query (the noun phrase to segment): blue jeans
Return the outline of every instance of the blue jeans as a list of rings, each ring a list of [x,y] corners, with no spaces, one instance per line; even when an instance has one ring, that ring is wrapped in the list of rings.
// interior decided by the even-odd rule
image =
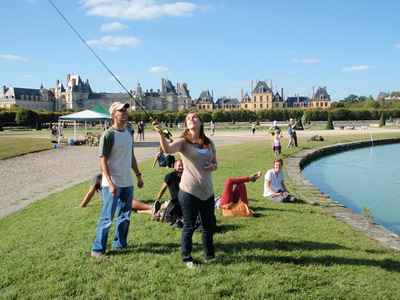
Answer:
[[[183,225],[181,239],[181,253],[183,262],[194,261],[191,255],[192,249],[192,237],[195,230],[195,226],[197,217],[200,212],[200,217],[202,225],[202,240],[205,258],[210,259],[215,257],[215,253],[213,243],[213,234],[215,222],[214,209],[214,195],[205,201],[203,201],[196,197],[190,194],[180,190],[178,194],[178,198],[183,214]]]
[[[95,238],[92,249],[92,252],[99,253],[105,253],[107,244],[108,234],[110,228],[116,211],[117,211],[116,226],[114,240],[112,246],[113,249],[127,247],[127,238],[130,222],[130,216],[132,208],[132,203],[134,187],[132,186],[126,187],[117,187],[117,195],[113,196],[109,191],[109,187],[102,187],[103,197],[103,206],[100,218],[99,219]]]

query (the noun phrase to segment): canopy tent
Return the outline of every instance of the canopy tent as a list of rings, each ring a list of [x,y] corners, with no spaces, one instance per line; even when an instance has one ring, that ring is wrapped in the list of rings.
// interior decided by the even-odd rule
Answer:
[[[100,103],[98,104],[89,110],[93,111],[108,115],[110,115],[108,110]]]
[[[86,122],[88,121],[92,122],[93,121],[97,121],[104,122],[104,127],[106,130],[106,123],[112,121],[112,117],[109,115],[90,110],[86,110],[66,115],[62,116],[58,118],[59,124],[59,129],[60,129],[63,122],[68,121],[73,121],[74,123],[74,136],[76,140],[76,126],[77,122],[85,122],[85,133],[86,131]],[[60,135],[59,133],[59,138],[58,143],[60,143]]]

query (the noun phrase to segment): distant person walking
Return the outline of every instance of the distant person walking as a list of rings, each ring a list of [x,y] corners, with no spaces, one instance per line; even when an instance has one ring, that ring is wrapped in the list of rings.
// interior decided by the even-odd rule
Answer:
[[[211,134],[209,135],[213,136],[215,133],[215,124],[211,119],[210,126],[211,130]]]
[[[113,124],[101,137],[99,150],[99,154],[101,163],[101,169],[103,173],[102,179],[103,207],[98,223],[96,235],[91,252],[91,256],[98,258],[108,258],[106,250],[108,235],[115,213],[117,210],[116,226],[112,249],[127,248],[127,239],[131,215],[134,187],[130,169],[134,171],[138,180],[137,184],[139,188],[143,188],[143,182],[141,176],[133,150],[133,141],[131,131],[125,126],[128,120],[128,114],[127,109],[131,106],[127,103],[114,102],[109,109],[110,114],[113,119]]]
[[[141,141],[142,137],[142,129],[140,121],[137,123],[137,134],[135,140],[136,141],[137,141],[139,137],[140,142]]]
[[[256,125],[254,122],[252,125],[252,130],[253,136],[255,133],[256,129]]]

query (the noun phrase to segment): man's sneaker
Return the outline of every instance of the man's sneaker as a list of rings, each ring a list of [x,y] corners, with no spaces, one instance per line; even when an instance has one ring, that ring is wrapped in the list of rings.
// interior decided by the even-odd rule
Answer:
[[[185,265],[188,269],[192,269],[196,268],[196,266],[193,261],[187,261],[186,260]]]
[[[93,257],[100,259],[108,259],[109,257],[110,256],[105,253],[93,252],[92,251],[90,255]]]
[[[216,256],[206,259],[206,263],[221,263],[221,259],[217,256]]]
[[[152,215],[154,215],[160,210],[161,206],[161,202],[158,200],[156,200],[153,205],[152,208]]]

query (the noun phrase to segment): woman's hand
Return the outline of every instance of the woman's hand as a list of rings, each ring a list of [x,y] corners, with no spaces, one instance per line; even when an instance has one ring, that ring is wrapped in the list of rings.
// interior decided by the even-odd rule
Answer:
[[[217,163],[213,163],[207,162],[204,168],[209,171],[215,171],[217,168]]]
[[[158,132],[158,133],[162,135],[162,130],[163,132],[162,126],[156,121],[155,121],[151,124],[154,126],[154,130]]]

